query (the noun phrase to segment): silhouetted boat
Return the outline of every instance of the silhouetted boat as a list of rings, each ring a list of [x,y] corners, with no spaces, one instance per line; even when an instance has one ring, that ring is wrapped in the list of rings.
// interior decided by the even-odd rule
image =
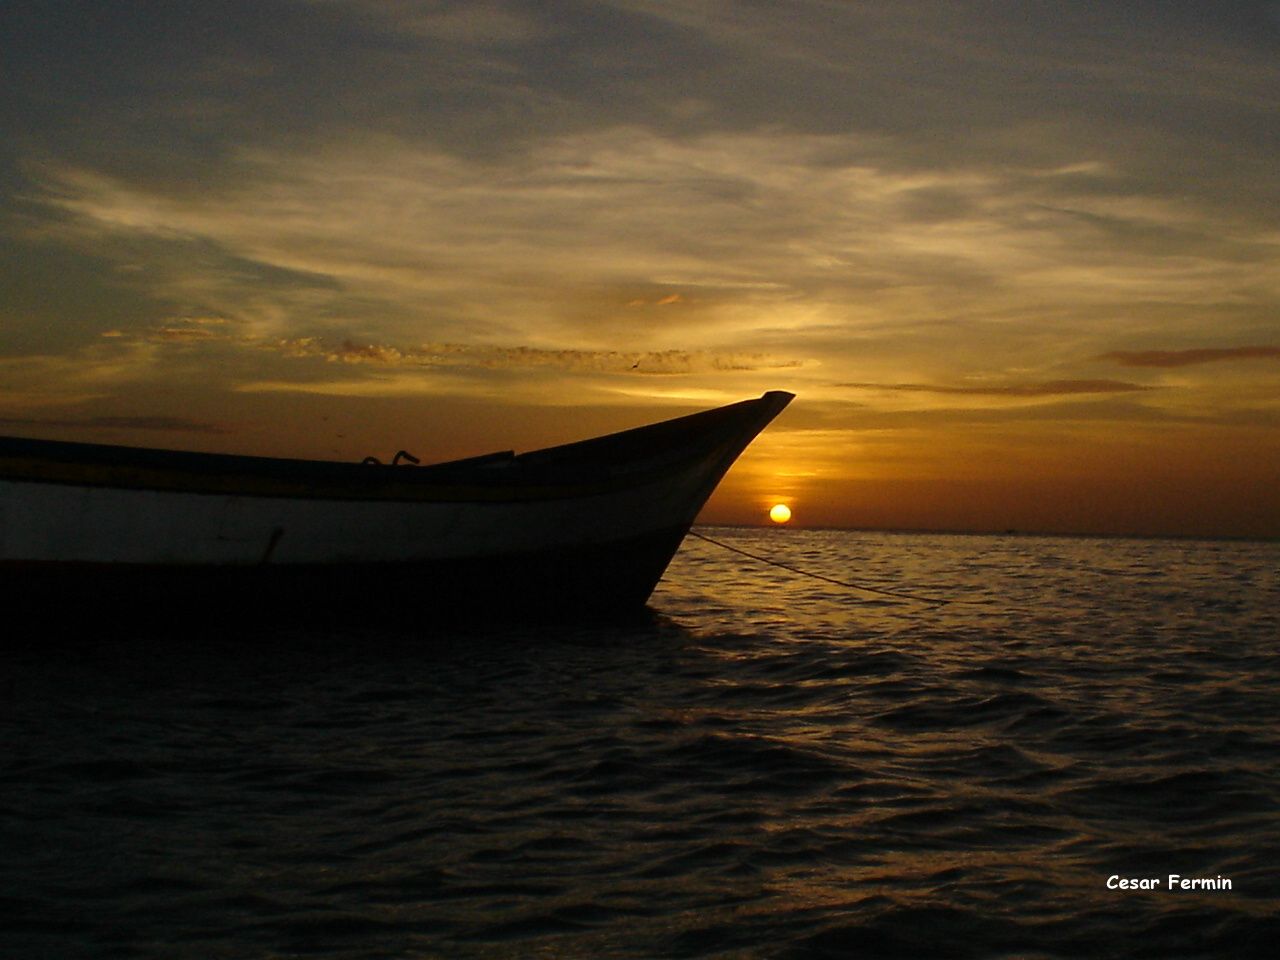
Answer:
[[[755,399],[607,436],[521,454],[506,452],[429,466],[278,459],[0,437],[0,580],[7,598],[42,602],[63,609],[88,594],[95,602],[196,611],[200,602],[240,608],[266,602],[299,609],[396,607],[406,616],[485,613],[574,615],[641,608],[703,505],[741,452],[793,397],[787,392],[769,392]]]

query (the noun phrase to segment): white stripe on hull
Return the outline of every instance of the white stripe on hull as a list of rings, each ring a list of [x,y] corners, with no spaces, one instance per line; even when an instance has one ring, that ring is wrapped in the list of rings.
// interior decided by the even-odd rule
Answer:
[[[707,494],[707,463],[643,486],[583,498],[510,502],[419,502],[294,499],[77,486],[0,480],[0,559],[9,561],[203,565],[300,564],[462,559],[604,543],[691,523]]]

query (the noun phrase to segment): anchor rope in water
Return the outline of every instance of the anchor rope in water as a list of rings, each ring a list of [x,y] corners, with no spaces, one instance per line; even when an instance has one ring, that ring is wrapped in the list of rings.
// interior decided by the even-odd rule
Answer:
[[[893,591],[834,578],[753,553],[690,529],[688,535],[759,562],[784,569],[790,572],[843,587],[898,599],[924,603],[939,606],[955,603],[968,603],[977,602],[944,598],[927,597],[904,592]]]

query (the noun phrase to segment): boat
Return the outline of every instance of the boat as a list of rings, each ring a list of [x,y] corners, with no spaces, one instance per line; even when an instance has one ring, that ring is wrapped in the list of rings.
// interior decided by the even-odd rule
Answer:
[[[267,609],[396,612],[410,617],[498,615],[574,617],[642,609],[707,499],[741,453],[794,396],[774,390],[758,398],[579,442],[522,453],[510,451],[422,466],[403,450],[388,464],[369,457],[362,463],[269,458],[10,437],[0,438],[0,589],[9,606],[35,604],[50,612],[95,609],[181,613]]]

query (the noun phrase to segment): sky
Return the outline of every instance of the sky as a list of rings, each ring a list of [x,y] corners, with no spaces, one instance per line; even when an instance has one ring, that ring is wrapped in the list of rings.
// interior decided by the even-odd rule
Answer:
[[[0,12],[0,433],[331,460],[412,451],[425,461],[566,442],[785,388],[798,397],[734,468],[701,517],[706,522],[764,523],[771,503],[789,503],[798,526],[1278,537],[1280,526],[1280,3],[1130,0],[1120,4],[987,0],[865,2],[688,0],[245,0],[101,2],[7,0]]]

